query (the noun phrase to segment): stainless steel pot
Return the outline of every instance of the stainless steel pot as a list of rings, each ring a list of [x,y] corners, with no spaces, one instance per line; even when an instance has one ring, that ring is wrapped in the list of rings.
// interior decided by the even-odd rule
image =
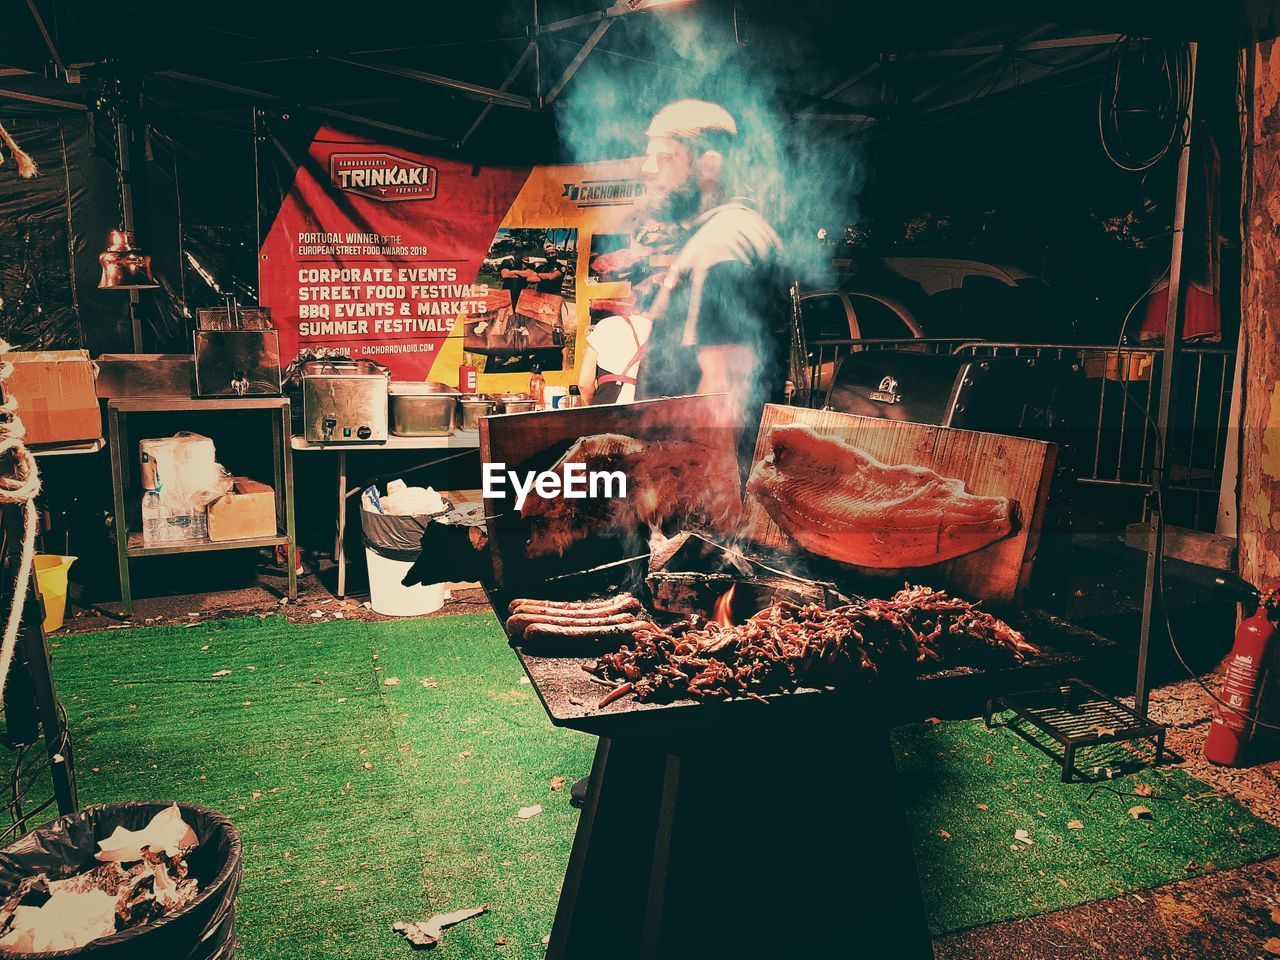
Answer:
[[[420,437],[446,436],[454,433],[456,418],[458,394],[445,385],[436,383],[409,384],[405,383],[392,383],[389,396],[390,422],[391,432],[397,436]]]
[[[479,429],[479,422],[481,418],[495,413],[498,408],[498,400],[486,395],[469,395],[461,397],[459,403],[460,411],[459,430],[468,431],[475,431]]]
[[[528,393],[516,393],[501,393],[493,395],[493,399],[497,402],[499,408],[498,412],[504,413],[517,412],[526,412],[536,409],[536,404]]]
[[[509,400],[503,403],[503,413],[516,413],[536,411],[538,408],[537,402],[531,398],[517,400]]]

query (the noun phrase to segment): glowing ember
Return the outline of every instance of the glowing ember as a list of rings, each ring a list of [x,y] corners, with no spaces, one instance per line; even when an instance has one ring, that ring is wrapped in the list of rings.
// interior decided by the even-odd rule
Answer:
[[[734,624],[731,616],[732,600],[737,584],[732,584],[722,597],[717,600],[714,609],[714,621],[722,627],[731,628]]]

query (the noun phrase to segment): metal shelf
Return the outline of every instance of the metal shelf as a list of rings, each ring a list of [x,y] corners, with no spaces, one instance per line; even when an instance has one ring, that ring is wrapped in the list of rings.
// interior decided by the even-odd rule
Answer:
[[[290,441],[291,410],[287,397],[259,397],[241,398],[179,398],[173,397],[117,398],[107,401],[107,421],[114,500],[114,511],[122,612],[132,614],[132,596],[128,563],[136,557],[217,551],[287,545],[286,555],[292,558],[296,551],[292,456]],[[224,414],[229,412],[256,411],[268,417],[271,425],[277,535],[267,537],[225,541],[189,540],[144,546],[141,530],[128,531],[126,519],[126,495],[135,491],[130,482],[131,466],[138,448],[129,441],[127,422],[130,416],[162,411]],[[297,595],[297,569],[295,563],[287,561],[288,596],[295,600]]]
[[[131,557],[160,555],[195,552],[207,552],[231,549],[244,549],[283,545],[289,543],[289,537],[283,533],[275,536],[222,541],[200,540],[187,540],[166,542],[145,547],[142,533],[135,532],[128,535],[127,555]]]

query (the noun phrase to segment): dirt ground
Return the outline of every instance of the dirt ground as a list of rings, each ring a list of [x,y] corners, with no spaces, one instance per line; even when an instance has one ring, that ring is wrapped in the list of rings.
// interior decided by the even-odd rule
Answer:
[[[1207,874],[1140,893],[1129,894],[1031,918],[977,928],[942,937],[933,944],[937,960],[1187,960],[1252,960],[1280,955],[1280,861],[1279,857],[1244,867]],[[285,601],[280,568],[264,566],[256,586],[222,592],[135,600],[133,617],[123,618],[116,603],[69,612],[65,633],[165,624],[196,623],[219,618],[279,614],[298,624],[342,619],[385,620],[369,607],[367,592],[337,598],[324,584],[333,582],[332,569],[300,576],[298,600]],[[1280,826],[1280,740],[1261,739],[1270,758],[1244,769],[1218,768],[1202,760],[1200,749],[1210,721],[1210,701],[1196,682],[1189,680],[1153,690],[1151,712],[1155,718],[1170,725],[1167,743],[1173,762],[1224,794],[1233,796],[1260,818]],[[486,596],[477,586],[458,585],[438,615],[488,611]],[[56,646],[59,633],[49,641]]]

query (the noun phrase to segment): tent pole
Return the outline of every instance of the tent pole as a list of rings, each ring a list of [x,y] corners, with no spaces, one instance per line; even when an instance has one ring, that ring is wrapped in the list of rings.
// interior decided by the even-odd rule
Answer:
[[[1135,693],[1135,708],[1140,715],[1146,715],[1149,702],[1148,659],[1153,619],[1158,601],[1157,595],[1162,577],[1160,568],[1163,562],[1164,503],[1163,499],[1170,457],[1169,450],[1170,429],[1173,421],[1173,393],[1176,360],[1180,349],[1185,292],[1183,278],[1183,253],[1195,94],[1198,43],[1190,42],[1188,54],[1191,89],[1188,98],[1185,135],[1180,149],[1174,202],[1167,307],[1161,370],[1160,393],[1156,425],[1158,443],[1152,479],[1153,509],[1145,577]]]

